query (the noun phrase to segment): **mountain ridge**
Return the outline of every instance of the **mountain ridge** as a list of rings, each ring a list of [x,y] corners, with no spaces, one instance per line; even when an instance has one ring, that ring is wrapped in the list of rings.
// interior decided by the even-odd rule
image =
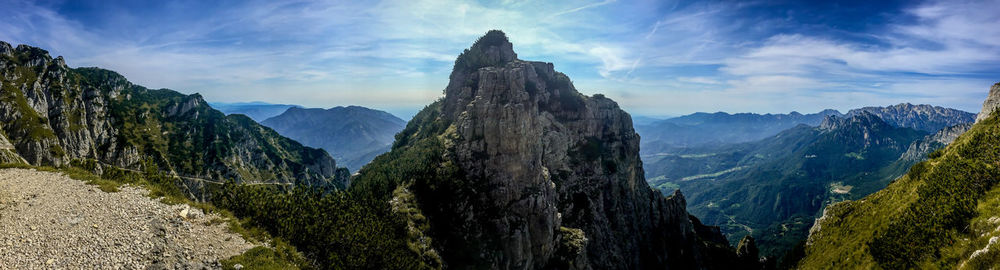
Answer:
[[[211,108],[199,94],[186,95],[167,89],[149,89],[132,83],[118,73],[97,68],[68,68],[61,57],[52,58],[45,50],[23,44],[13,48],[7,42],[0,42],[0,80],[3,90],[0,94],[0,118],[4,123],[2,130],[20,156],[33,165],[70,166],[83,165],[100,174],[112,167],[141,171],[147,170],[183,178],[177,184],[199,198],[207,182],[196,179],[213,179],[217,181],[296,183],[315,186],[346,186],[346,172],[339,171],[334,160],[323,150],[309,148],[282,136],[242,115],[227,116]]]
[[[254,101],[250,102],[235,102],[231,103],[217,102],[208,102],[211,107],[224,113],[227,115],[234,114],[243,114],[258,122],[261,122],[269,118],[276,116],[293,107],[303,107],[299,105],[289,104],[275,104],[259,101]]]
[[[845,115],[854,115],[862,112],[866,112],[874,114],[878,116],[888,123],[898,127],[906,127],[933,133],[948,127],[964,123],[969,123],[974,122],[976,118],[976,114],[965,112],[960,110],[924,104],[916,105],[908,103],[901,103],[896,105],[881,107],[865,107],[851,110]]]
[[[350,106],[339,106],[327,109],[291,107],[279,115],[261,121],[262,125],[272,128],[280,134],[296,140],[308,146],[325,149],[337,160],[351,170],[356,171],[369,162],[376,156],[388,151],[394,140],[394,135],[403,129],[406,122],[387,112],[354,105]]]

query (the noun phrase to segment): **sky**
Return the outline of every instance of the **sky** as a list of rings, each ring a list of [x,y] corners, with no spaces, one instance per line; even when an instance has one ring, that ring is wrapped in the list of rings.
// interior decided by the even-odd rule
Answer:
[[[572,79],[577,89],[584,94],[604,93],[633,115],[674,116],[697,112],[809,113],[829,108],[843,110],[865,106],[883,106],[901,103],[930,104],[978,112],[991,84],[1000,81],[1000,1],[696,1],[453,1],[392,0],[378,1],[36,1],[0,0],[0,40],[15,44],[27,44],[48,50],[53,56],[62,55],[71,67],[95,66],[117,71],[134,83],[151,88],[168,88],[184,93],[200,93],[210,102],[264,101],[325,108],[343,105],[360,105],[388,111],[406,119],[442,95],[455,57],[487,31],[494,28],[506,32],[520,59],[550,62]]]

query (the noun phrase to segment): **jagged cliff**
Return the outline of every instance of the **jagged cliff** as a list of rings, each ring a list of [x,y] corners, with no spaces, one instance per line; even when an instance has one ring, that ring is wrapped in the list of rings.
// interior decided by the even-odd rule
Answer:
[[[458,57],[443,98],[420,112],[398,136],[392,151],[363,168],[356,179],[357,189],[394,190],[391,200],[398,203],[410,194],[415,195],[420,214],[410,217],[428,217],[430,228],[416,233],[421,243],[434,243],[428,246],[451,268],[555,269],[689,269],[735,267],[736,254],[716,228],[703,225],[687,212],[684,197],[678,192],[666,198],[646,185],[639,157],[639,138],[633,130],[631,118],[615,102],[600,95],[589,97],[580,94],[566,75],[554,70],[553,64],[519,60],[503,32],[491,31]]]
[[[0,163],[24,164],[28,163],[18,155],[13,145],[7,140],[3,134],[0,134]]]
[[[988,118],[993,111],[1000,107],[1000,81],[992,86],[990,90],[987,98],[984,102],[983,106],[981,110],[977,115],[975,121],[977,123]]]
[[[972,127],[973,123],[965,123],[949,127],[944,128],[933,134],[928,135],[923,139],[913,142],[907,150],[901,157],[902,160],[913,161],[921,161],[929,154],[949,144]]]
[[[152,169],[192,179],[234,180],[240,182],[297,182],[312,185],[329,185],[346,179],[341,170],[339,179],[335,162],[325,151],[305,147],[241,115],[227,116],[209,107],[199,94],[185,95],[167,89],[153,90],[132,84],[116,72],[95,68],[68,68],[61,57],[53,58],[44,50],[24,45],[13,48],[8,43],[0,42],[0,122],[4,133],[18,153],[30,164],[39,165],[66,166],[75,161],[95,162],[97,171],[106,166],[138,170]],[[198,186],[200,183],[187,183],[186,186]]]

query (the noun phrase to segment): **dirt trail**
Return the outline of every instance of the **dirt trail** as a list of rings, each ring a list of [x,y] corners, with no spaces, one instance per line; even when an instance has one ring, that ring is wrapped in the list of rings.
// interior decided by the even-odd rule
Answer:
[[[120,192],[106,193],[95,187],[57,173],[20,169],[0,169],[0,269],[208,269],[219,268],[218,261],[240,254],[254,246],[238,235],[228,232],[225,223],[207,225],[215,216],[202,214],[200,210],[181,205],[167,205],[147,197],[144,188],[122,187]]]

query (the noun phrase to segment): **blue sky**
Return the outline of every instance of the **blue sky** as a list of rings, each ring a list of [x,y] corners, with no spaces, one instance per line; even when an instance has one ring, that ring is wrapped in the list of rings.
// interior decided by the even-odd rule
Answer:
[[[521,59],[554,62],[557,70],[567,73],[580,91],[587,94],[604,93],[635,115],[678,115],[701,111],[783,113],[791,111],[812,112],[827,108],[842,109],[907,102],[946,106],[977,112],[991,84],[1000,80],[1000,1],[810,1],[806,2],[536,1],[326,1],[34,1],[0,0],[0,41],[38,46],[65,57],[70,66],[96,66],[118,71],[139,85],[201,94],[211,102],[263,101],[321,107],[355,104],[386,110],[406,118],[441,95],[455,57],[490,28],[506,31]]]

